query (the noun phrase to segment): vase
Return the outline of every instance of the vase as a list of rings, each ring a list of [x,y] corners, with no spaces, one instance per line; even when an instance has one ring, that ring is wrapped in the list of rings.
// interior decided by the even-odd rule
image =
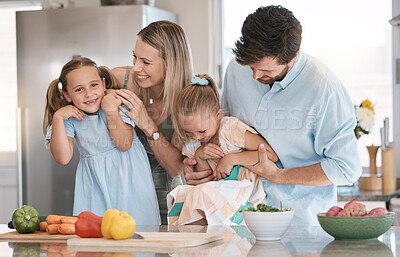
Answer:
[[[373,145],[371,146],[367,146],[367,148],[369,155],[370,161],[369,168],[369,172],[370,176],[377,176],[377,169],[376,160],[377,152],[379,148],[379,146],[375,146]]]

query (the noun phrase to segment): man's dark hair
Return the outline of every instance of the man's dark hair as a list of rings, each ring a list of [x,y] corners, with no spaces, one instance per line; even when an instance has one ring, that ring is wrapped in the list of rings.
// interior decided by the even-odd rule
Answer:
[[[280,6],[274,6],[260,7],[253,13],[248,15],[242,26],[242,35],[240,39],[236,41],[235,45],[236,47],[233,51],[239,64],[246,65],[254,64],[260,61],[265,57],[273,57],[277,58],[278,64],[287,64],[295,57],[300,48],[302,37],[302,27],[291,11],[279,5]]]

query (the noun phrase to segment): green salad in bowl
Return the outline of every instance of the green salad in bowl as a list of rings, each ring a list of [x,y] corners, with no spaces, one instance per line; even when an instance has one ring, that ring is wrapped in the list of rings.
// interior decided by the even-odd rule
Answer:
[[[241,210],[241,211],[258,212],[284,212],[291,211],[291,209],[289,208],[282,209],[282,202],[280,208],[276,208],[265,204],[263,203],[259,203],[256,208],[252,207],[250,207],[246,209]]]

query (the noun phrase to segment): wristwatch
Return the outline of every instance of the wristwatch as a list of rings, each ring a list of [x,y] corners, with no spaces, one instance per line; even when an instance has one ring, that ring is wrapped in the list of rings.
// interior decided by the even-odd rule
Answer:
[[[157,130],[156,131],[152,133],[152,135],[147,137],[148,140],[158,140],[160,137],[160,132],[161,131]]]

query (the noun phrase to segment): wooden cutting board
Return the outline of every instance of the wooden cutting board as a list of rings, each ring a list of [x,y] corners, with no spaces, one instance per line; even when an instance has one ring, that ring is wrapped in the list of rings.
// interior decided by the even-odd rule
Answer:
[[[3,233],[5,234],[0,234],[0,240],[2,241],[17,242],[42,242],[47,241],[57,243],[65,242],[69,239],[74,238],[79,238],[78,236],[74,235],[52,234],[48,234],[47,232],[37,231],[33,233],[21,234],[16,231],[12,231],[14,232]]]
[[[224,238],[223,234],[207,233],[195,233],[173,232],[137,232],[145,239],[135,239],[131,238],[123,240],[119,240],[100,238],[76,238],[68,239],[67,244],[75,249],[79,246],[89,247],[93,247],[93,249],[106,248],[115,248],[113,247],[122,248],[172,248],[191,247],[206,244],[220,240]]]

